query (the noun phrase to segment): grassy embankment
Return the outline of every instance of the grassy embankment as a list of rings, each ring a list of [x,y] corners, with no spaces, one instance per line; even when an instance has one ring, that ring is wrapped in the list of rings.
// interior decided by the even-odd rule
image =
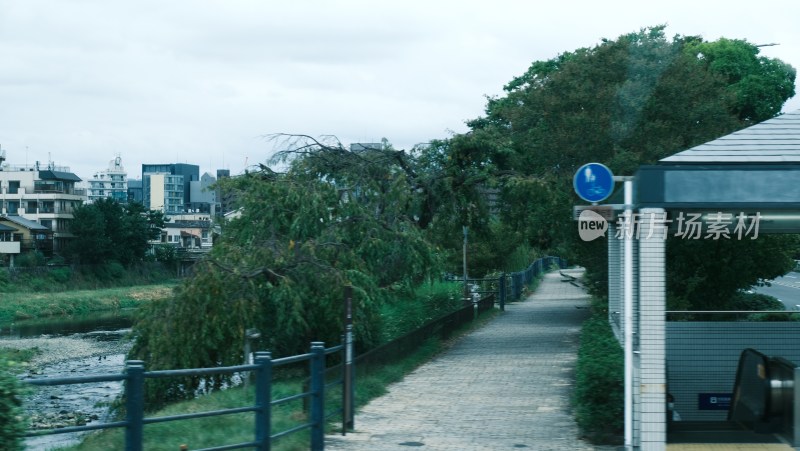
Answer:
[[[9,293],[2,293],[2,301],[0,301],[0,324],[29,319],[63,316],[138,307],[142,302],[170,297],[175,283],[99,289],[95,290],[80,290],[45,293],[15,292]]]
[[[0,270],[0,324],[29,319],[53,317],[104,311],[111,311],[123,308],[134,308],[147,301],[169,297],[176,282],[159,267],[151,265],[129,270],[125,270],[112,265],[102,270],[93,267],[79,272],[68,267],[46,268],[31,268],[16,271]]]

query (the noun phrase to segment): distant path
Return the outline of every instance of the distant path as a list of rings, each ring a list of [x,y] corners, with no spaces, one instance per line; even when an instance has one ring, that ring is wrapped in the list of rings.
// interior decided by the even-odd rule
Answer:
[[[411,373],[402,381],[391,386],[387,394],[374,400],[358,412],[355,419],[356,432],[345,435],[329,435],[326,439],[326,450],[379,451],[401,450],[488,451],[521,449],[544,450],[592,450],[596,448],[578,438],[579,432],[571,414],[570,399],[581,323],[588,317],[588,296],[582,289],[561,281],[562,277],[556,272],[547,274],[536,291],[523,302],[507,305],[505,311],[484,327],[467,335],[446,352]],[[570,270],[564,272],[580,277],[583,270]]]

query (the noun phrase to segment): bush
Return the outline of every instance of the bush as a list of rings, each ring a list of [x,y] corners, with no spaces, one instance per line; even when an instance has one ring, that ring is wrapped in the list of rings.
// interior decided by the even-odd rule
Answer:
[[[381,309],[381,315],[383,322],[381,342],[385,342],[402,335],[421,326],[427,322],[454,311],[462,306],[461,294],[462,284],[454,282],[437,282],[435,283],[425,283],[413,291],[396,293],[398,295],[386,300]]]
[[[774,297],[765,294],[757,293],[751,293],[739,292],[733,300],[731,310],[757,311],[780,310],[784,310],[785,307],[783,303]]]
[[[54,268],[49,272],[48,277],[54,282],[58,284],[65,284],[69,282],[71,278],[72,274],[72,270],[68,267],[57,267],[59,268]]]
[[[14,363],[12,363],[0,358],[0,449],[11,451],[22,449],[22,440],[23,436],[26,431],[26,427],[21,406],[20,384],[17,378],[11,370]]]
[[[116,261],[109,261],[104,264],[92,266],[92,270],[93,274],[99,281],[104,282],[119,280],[125,276],[126,270],[122,264]]]
[[[15,258],[15,265],[22,267],[36,267],[43,266],[46,260],[44,256],[41,252],[37,251],[30,251],[21,254]]]
[[[576,421],[586,437],[596,443],[618,444],[620,436],[624,428],[624,362],[623,351],[616,339],[605,315],[601,313],[596,313],[584,323],[581,334],[581,340],[576,369],[576,387],[573,400]]]

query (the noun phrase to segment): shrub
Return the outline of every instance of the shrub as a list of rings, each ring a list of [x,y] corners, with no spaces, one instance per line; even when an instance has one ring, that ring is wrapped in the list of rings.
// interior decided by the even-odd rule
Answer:
[[[49,272],[48,277],[54,282],[58,284],[66,284],[70,279],[72,275],[72,270],[68,267],[57,267],[59,268],[54,268]]]
[[[20,254],[15,260],[15,265],[22,267],[37,267],[45,265],[45,257],[41,252],[37,251],[31,251]]]
[[[9,362],[4,359],[0,359],[0,449],[11,451],[22,449],[22,438],[26,430],[26,427],[21,406],[20,388],[20,383],[17,378],[11,370],[13,363]]]
[[[576,421],[587,438],[597,443],[617,443],[623,430],[624,406],[624,360],[622,349],[614,336],[606,316],[601,313],[596,313],[584,323],[581,334],[581,340],[576,369],[576,388],[573,395]]]
[[[751,310],[756,311],[781,310],[784,310],[785,307],[783,303],[774,297],[765,294],[757,293],[751,293],[739,292],[734,298],[732,303],[731,310],[743,310],[747,311]]]

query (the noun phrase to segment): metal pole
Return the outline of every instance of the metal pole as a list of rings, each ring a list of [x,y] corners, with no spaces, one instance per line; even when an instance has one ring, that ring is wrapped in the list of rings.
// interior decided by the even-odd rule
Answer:
[[[312,355],[310,364],[311,376],[311,409],[310,413],[311,431],[311,451],[324,451],[324,424],[325,378],[324,374],[325,370],[325,347],[324,342],[312,342],[310,351]]]
[[[463,270],[464,292],[464,299],[465,301],[469,299],[468,277],[467,264],[467,253],[468,231],[468,226],[462,226],[464,236],[463,243]]]
[[[353,341],[352,306],[352,286],[348,284],[345,288],[345,294],[344,298],[345,306],[345,317],[344,321],[345,325],[345,356],[343,380],[343,407],[342,418],[343,422],[342,429],[342,435],[345,435],[348,429],[354,429],[354,394]]]
[[[140,360],[128,360],[126,363],[127,383],[126,392],[126,416],[125,451],[143,451],[144,389],[144,362]]]
[[[506,288],[506,276],[503,271],[499,279],[499,301],[500,311],[504,311],[505,306]]]
[[[256,352],[255,357],[255,364],[260,366],[256,374],[256,406],[257,408],[255,422],[256,442],[258,442],[258,451],[270,451],[271,447],[271,385],[272,371],[271,352]]]
[[[623,242],[624,250],[623,275],[624,349],[624,408],[625,412],[624,431],[625,450],[633,450],[633,345],[632,341],[633,331],[633,235],[634,228],[632,207],[633,201],[633,182],[627,179],[624,183],[624,202],[625,206],[624,215],[625,224],[629,229],[623,228]]]

